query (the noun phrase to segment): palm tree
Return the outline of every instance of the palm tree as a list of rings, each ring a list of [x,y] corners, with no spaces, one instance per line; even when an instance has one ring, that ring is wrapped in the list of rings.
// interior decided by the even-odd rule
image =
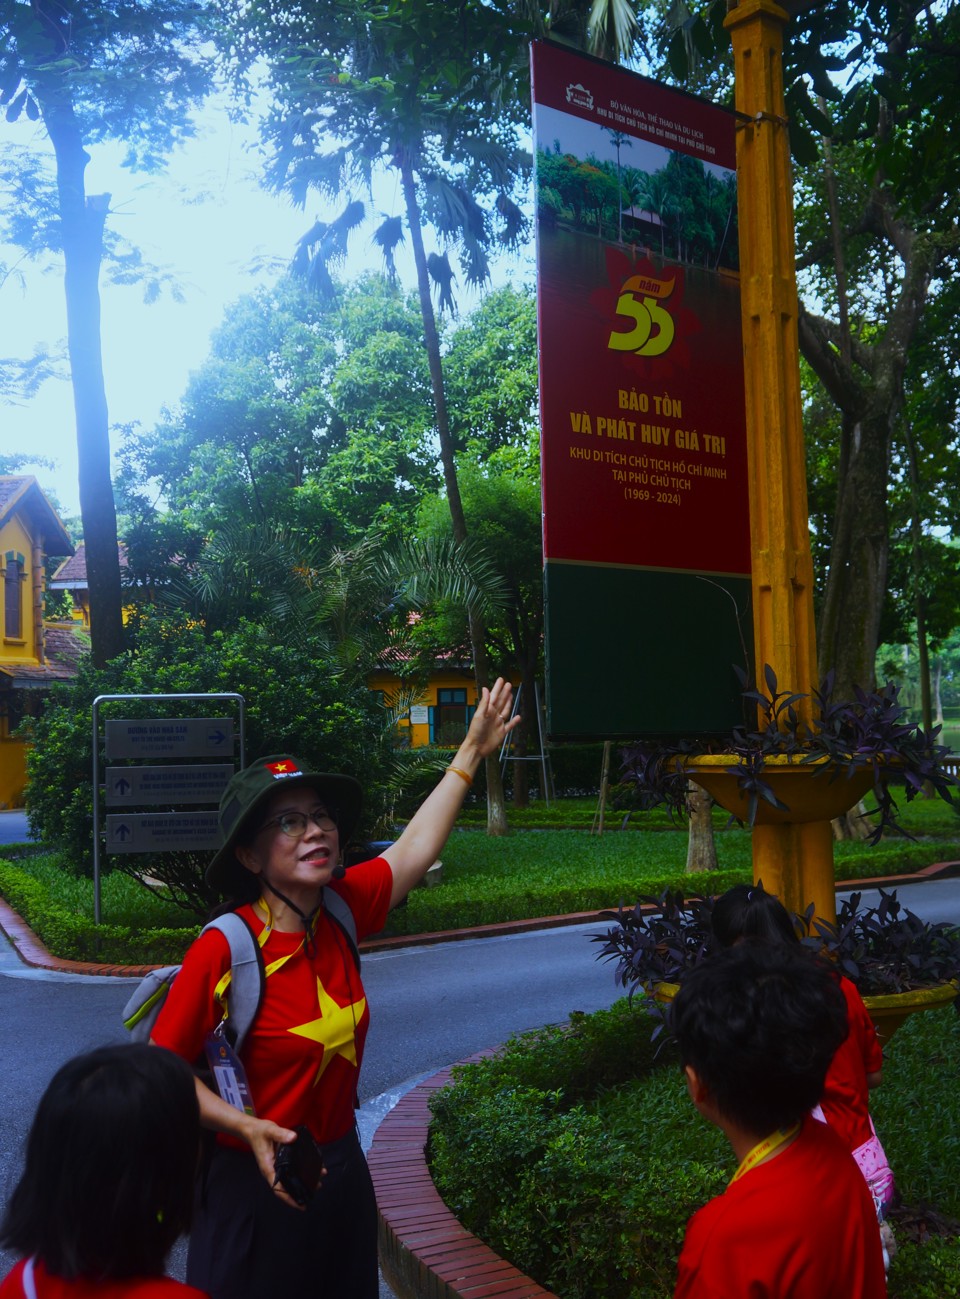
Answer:
[[[641,210],[648,211],[657,218],[660,227],[661,257],[665,259],[665,216],[669,198],[667,182],[663,170],[641,174],[640,191],[640,200]]]
[[[514,6],[517,17],[529,24],[532,34],[551,37],[611,62],[625,62],[634,51],[638,32],[635,0],[546,0],[517,0]]]
[[[505,609],[510,598],[506,583],[480,545],[431,535],[419,540],[369,540],[327,553],[292,531],[266,524],[233,523],[223,525],[209,539],[197,563],[160,589],[157,602],[161,607],[188,614],[210,630],[231,628],[243,619],[259,622],[274,640],[314,653],[318,647],[329,657],[339,680],[348,685],[362,684],[377,669],[394,666],[403,675],[417,656],[410,614],[442,603],[473,610],[479,619],[490,620]],[[422,673],[388,700],[383,732],[384,749],[389,753],[386,782],[387,811],[419,771],[445,763],[430,751],[396,749],[396,723],[419,697],[426,682]]]
[[[625,133],[609,128],[604,128],[609,136],[616,150],[617,162],[618,217],[618,241],[622,246],[622,220],[623,192],[621,182],[621,163],[620,152],[622,147],[632,147],[631,138]]]

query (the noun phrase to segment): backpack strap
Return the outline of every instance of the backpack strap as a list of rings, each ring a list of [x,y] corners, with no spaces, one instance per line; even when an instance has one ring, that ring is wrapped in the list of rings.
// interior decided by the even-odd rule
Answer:
[[[321,903],[328,916],[342,931],[347,939],[354,963],[359,972],[360,966],[360,956],[358,946],[356,922],[352,911],[349,905],[341,895],[331,888],[325,886],[322,890],[321,897]]]
[[[260,948],[248,923],[237,912],[227,912],[213,920],[202,930],[218,929],[228,941],[231,957],[229,1011],[227,1026],[231,1033],[231,1042],[236,1050],[240,1050],[261,1006],[265,982],[265,975]]]

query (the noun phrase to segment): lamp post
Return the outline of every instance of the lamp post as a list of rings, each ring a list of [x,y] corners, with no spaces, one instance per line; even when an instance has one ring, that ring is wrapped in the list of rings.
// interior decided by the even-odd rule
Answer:
[[[818,682],[803,432],[801,409],[792,184],[782,70],[783,33],[790,14],[773,0],[742,0],[724,19],[733,41],[738,122],[737,155],[749,487],[751,519],[755,661],[759,672],[766,663],[776,672],[779,688],[808,694]],[[797,824],[754,825],[752,836],[754,877],[797,913],[813,902],[818,917],[836,920],[832,825],[826,819]],[[807,697],[799,708],[809,721],[812,703]]]

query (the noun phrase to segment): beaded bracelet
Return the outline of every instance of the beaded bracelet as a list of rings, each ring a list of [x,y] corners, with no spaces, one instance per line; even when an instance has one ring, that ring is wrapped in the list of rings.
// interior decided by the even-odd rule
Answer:
[[[471,787],[473,783],[472,777],[465,771],[454,765],[448,765],[445,770],[448,772],[454,773],[464,781],[468,787]]]

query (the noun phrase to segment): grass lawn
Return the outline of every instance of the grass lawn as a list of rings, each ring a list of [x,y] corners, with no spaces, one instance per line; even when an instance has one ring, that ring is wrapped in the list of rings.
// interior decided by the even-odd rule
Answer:
[[[675,886],[689,892],[717,892],[751,876],[750,832],[727,822],[726,813],[715,813],[719,872],[696,876],[685,875],[686,829],[671,825],[663,815],[634,813],[622,832],[618,815],[602,836],[589,833],[596,800],[580,799],[535,805],[521,813],[511,812],[512,834],[502,838],[489,838],[481,828],[485,809],[467,809],[442,854],[443,885],[415,890],[407,904],[391,914],[386,933],[411,935],[494,922],[633,905],[637,897]],[[0,892],[58,956],[130,963],[177,962],[197,927],[184,912],[117,871],[104,876],[102,887],[102,926],[94,930],[92,882],[74,877],[62,856],[41,853],[14,861],[0,857]],[[915,801],[904,808],[903,824],[918,840],[893,837],[874,847],[860,843],[837,843],[835,857],[837,880],[910,872],[937,861],[960,859],[960,818],[943,801]],[[548,816],[575,829],[536,829]]]

